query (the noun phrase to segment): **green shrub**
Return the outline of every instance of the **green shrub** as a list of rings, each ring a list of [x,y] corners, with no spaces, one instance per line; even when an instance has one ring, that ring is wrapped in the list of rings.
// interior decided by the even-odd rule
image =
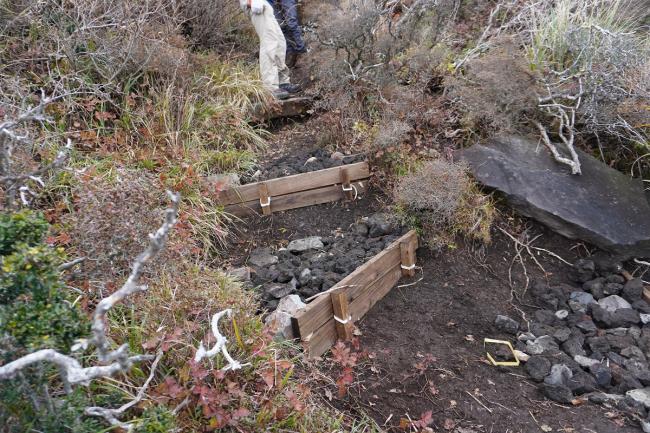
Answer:
[[[136,433],[167,433],[175,430],[176,426],[176,418],[174,414],[165,407],[155,405],[157,406],[151,406],[146,409],[143,414],[142,419],[135,430]]]
[[[79,309],[65,302],[60,295],[48,301],[17,301],[10,306],[0,307],[0,328],[13,337],[16,345],[29,351],[50,348],[65,352],[69,350],[75,340],[87,335],[89,331],[88,322]]]
[[[41,242],[48,228],[48,224],[41,213],[37,213],[29,210],[25,210],[10,214],[6,213],[0,215],[0,255],[4,256],[11,253],[15,245],[19,243],[25,243],[29,245],[34,245]]]
[[[24,242],[13,247],[16,251],[0,258],[0,267],[2,271],[0,278],[0,305],[9,304],[15,301],[18,297],[25,296],[35,301],[46,302],[59,291],[62,285],[57,267],[62,261],[62,251],[54,249],[46,245],[30,246]]]

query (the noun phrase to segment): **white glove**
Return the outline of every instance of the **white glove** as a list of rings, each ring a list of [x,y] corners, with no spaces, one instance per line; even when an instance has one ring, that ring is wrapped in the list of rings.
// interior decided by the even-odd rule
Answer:
[[[257,15],[259,15],[263,13],[264,9],[264,0],[251,0],[251,13]]]
[[[242,11],[246,12],[248,9],[248,1],[246,0],[239,0],[239,4]]]

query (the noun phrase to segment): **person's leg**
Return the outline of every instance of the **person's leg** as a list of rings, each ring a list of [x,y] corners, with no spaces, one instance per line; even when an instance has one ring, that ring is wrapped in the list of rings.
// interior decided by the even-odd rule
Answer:
[[[260,15],[251,14],[251,20],[259,39],[260,43],[259,55],[260,71],[261,78],[266,87],[273,91],[279,89],[278,69],[277,64],[274,60],[276,49],[276,43],[269,32],[268,18],[264,15],[271,14],[273,20],[275,20],[269,4],[269,10]]]
[[[287,48],[286,41],[279,24],[276,19],[272,11],[265,11],[263,15],[266,25],[266,33],[269,44],[271,58],[277,72],[278,85],[286,84],[290,82],[290,71],[286,64],[286,52]]]
[[[288,48],[289,52],[303,53],[306,52],[306,48],[299,22],[298,15],[297,4],[296,0],[274,0],[281,6],[286,28]]]

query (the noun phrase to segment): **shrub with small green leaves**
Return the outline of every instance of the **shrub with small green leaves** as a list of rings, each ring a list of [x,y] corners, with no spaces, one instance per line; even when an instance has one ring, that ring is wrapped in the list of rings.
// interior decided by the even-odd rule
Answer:
[[[35,245],[42,241],[44,236],[48,229],[48,224],[42,214],[29,210],[23,210],[12,214],[5,213],[0,215],[0,255],[4,256],[11,253],[16,245],[20,243],[25,243],[29,245]]]
[[[62,289],[63,284],[60,280],[60,274],[57,268],[63,261],[63,249],[54,249],[46,245],[29,246],[25,243],[20,243],[12,247],[16,250],[8,255],[0,257],[0,268],[3,272],[0,276],[0,305],[13,303],[18,298],[23,296],[36,301],[46,301]]]
[[[135,430],[136,433],[165,433],[173,431],[176,429],[176,417],[169,409],[163,406],[156,406],[149,406],[143,413],[141,422],[138,425]]]

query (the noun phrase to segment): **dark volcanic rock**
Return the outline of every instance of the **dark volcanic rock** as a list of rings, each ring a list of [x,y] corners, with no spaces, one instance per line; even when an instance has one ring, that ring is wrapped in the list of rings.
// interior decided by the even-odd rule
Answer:
[[[586,240],[604,249],[628,257],[637,256],[650,258],[650,207],[641,183],[610,167],[583,152],[578,151],[582,166],[582,175],[571,175],[568,167],[558,164],[546,150],[535,142],[514,136],[506,136],[485,145],[478,144],[460,152],[462,158],[468,162],[475,177],[482,183],[503,193],[510,204],[522,214],[534,218],[559,233],[569,238]]]
[[[584,283],[594,278],[596,269],[595,264],[593,261],[585,259],[578,259],[573,265],[572,271],[568,276],[574,281],[580,283]]]
[[[529,360],[526,363],[526,369],[531,378],[537,381],[541,381],[549,374],[551,367],[551,362],[546,358],[542,356],[531,356]]]
[[[500,330],[507,333],[512,334],[516,334],[519,328],[520,324],[513,319],[507,316],[501,315],[497,315],[495,321],[495,326]]]
[[[640,278],[636,278],[629,281],[624,285],[623,290],[622,297],[629,302],[634,303],[641,300],[643,292],[643,282]]]
[[[544,383],[543,386],[543,390],[546,397],[559,403],[569,404],[573,399],[573,395],[571,390],[567,386],[561,385],[552,385]]]

